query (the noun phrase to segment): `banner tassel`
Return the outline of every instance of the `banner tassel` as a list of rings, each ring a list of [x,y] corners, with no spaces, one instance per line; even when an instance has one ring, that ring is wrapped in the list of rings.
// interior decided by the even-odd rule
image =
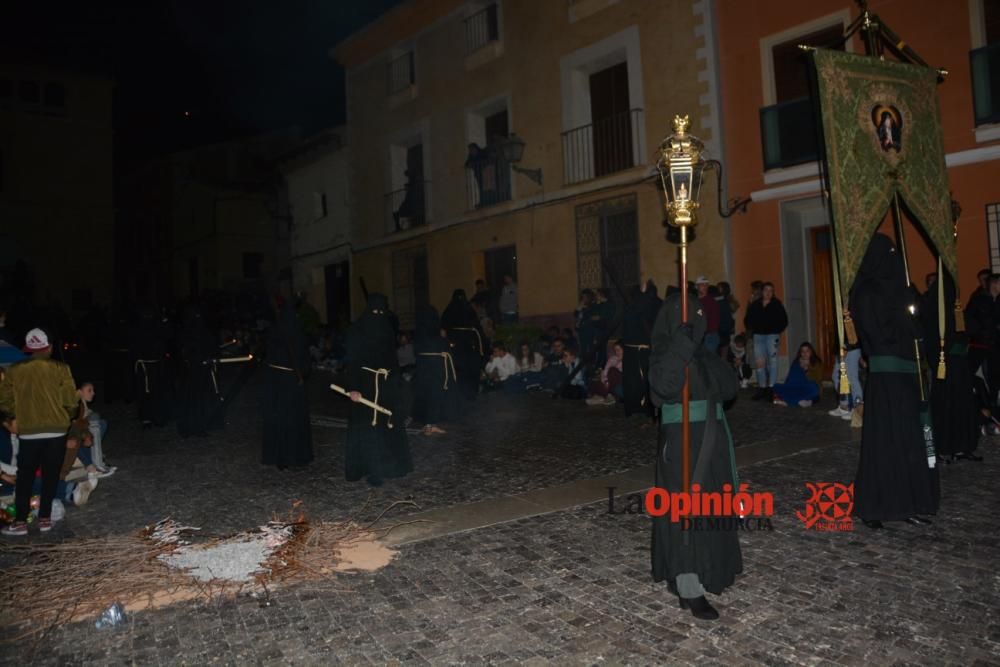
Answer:
[[[856,330],[851,317],[849,311],[845,311],[844,320],[844,327],[846,340],[849,345],[856,345],[858,341]]]
[[[846,396],[850,394],[850,387],[847,373],[846,356],[846,351],[842,348],[840,352],[841,357],[840,368],[839,395]]]

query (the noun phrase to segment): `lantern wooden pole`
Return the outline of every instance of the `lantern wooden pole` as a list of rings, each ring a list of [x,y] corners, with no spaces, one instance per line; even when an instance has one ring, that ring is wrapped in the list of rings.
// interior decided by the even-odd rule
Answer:
[[[690,477],[690,377],[689,366],[685,364],[684,373],[684,381],[682,392],[682,486],[685,493],[689,493]],[[682,325],[687,325],[689,316],[688,301],[687,259],[687,225],[681,225],[680,230],[680,250],[681,260],[680,264],[681,318]]]

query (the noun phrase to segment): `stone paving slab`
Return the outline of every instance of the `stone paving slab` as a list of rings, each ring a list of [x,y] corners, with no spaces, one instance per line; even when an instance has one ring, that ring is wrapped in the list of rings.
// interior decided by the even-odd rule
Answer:
[[[1000,502],[993,485],[1000,468],[1000,442],[985,443],[986,463],[963,463],[942,468],[943,508],[932,526],[892,525],[882,532],[859,527],[852,533],[823,533],[804,529],[793,513],[805,503],[804,481],[848,481],[856,464],[857,449],[847,443],[743,468],[740,475],[754,487],[775,492],[774,531],[741,533],[746,573],[717,601],[724,617],[717,623],[700,622],[678,608],[663,586],[652,584],[649,573],[649,521],[644,515],[608,514],[606,501],[404,546],[395,562],[377,573],[343,576],[333,583],[300,584],[275,592],[270,607],[248,597],[217,604],[189,604],[131,616],[129,626],[97,633],[89,624],[68,625],[52,634],[34,660],[38,664],[527,664],[646,664],[903,665],[913,664],[1000,665],[1000,582],[995,571],[1000,544],[994,525]],[[0,660],[18,665],[25,656],[6,646]]]

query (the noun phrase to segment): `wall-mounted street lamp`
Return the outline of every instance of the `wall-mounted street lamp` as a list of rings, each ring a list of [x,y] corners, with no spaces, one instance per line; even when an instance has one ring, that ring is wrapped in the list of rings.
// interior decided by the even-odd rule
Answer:
[[[660,156],[656,164],[665,198],[669,240],[671,227],[679,231],[681,311],[682,323],[688,323],[687,270],[687,250],[689,241],[693,239],[693,229],[698,222],[697,214],[700,207],[700,193],[705,171],[714,168],[721,187],[721,164],[715,160],[704,160],[702,154],[704,150],[703,142],[687,132],[690,123],[689,116],[675,116],[673,123],[673,133],[662,141],[659,148]],[[685,381],[682,393],[682,478],[684,491],[688,492],[690,481],[690,399],[688,369],[685,367]],[[724,211],[720,198],[719,215],[727,219],[738,210],[745,211],[750,198],[739,198],[728,203],[728,210]]]
[[[542,172],[541,168],[535,169],[529,169],[516,166],[522,160],[525,144],[524,140],[512,132],[508,137],[499,144],[499,148],[504,161],[510,164],[513,171],[523,174],[538,185],[542,185]]]

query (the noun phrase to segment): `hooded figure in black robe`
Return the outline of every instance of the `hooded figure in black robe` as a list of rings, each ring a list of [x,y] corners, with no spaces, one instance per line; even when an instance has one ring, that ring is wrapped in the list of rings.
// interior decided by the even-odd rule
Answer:
[[[651,334],[662,301],[657,297],[655,285],[647,284],[643,290],[639,285],[632,289],[631,298],[624,311],[622,327],[622,342],[624,350],[623,362],[623,378],[624,404],[626,416],[640,412],[649,416],[653,415],[653,406],[649,396],[649,385],[648,381]]]
[[[484,344],[483,334],[475,311],[468,301],[464,289],[456,289],[450,302],[443,312],[441,318],[441,326],[446,332],[451,345],[459,385],[462,395],[469,399],[474,399],[478,392],[480,376],[483,366]]]
[[[968,361],[968,338],[965,333],[955,331],[954,305],[956,301],[955,282],[947,270],[937,280],[942,280],[944,308],[946,377],[942,380],[936,378],[940,354],[939,309],[939,286],[936,280],[923,296],[920,310],[924,336],[924,349],[933,380],[931,384],[931,417],[936,453],[949,462],[957,458],[974,459],[980,435],[979,403]]]
[[[436,310],[431,305],[420,307],[416,314],[414,337],[414,350],[416,354],[413,413],[414,418],[428,426],[432,427],[457,415],[458,410],[454,402],[458,395],[459,388],[457,383],[456,370],[449,343],[442,333],[440,319]]]
[[[178,379],[177,426],[179,435],[183,437],[206,435],[210,427],[210,421],[219,411],[221,399],[212,361],[217,357],[218,347],[214,337],[206,325],[200,312],[192,306],[185,314],[183,327],[177,341],[177,347],[179,358]]]
[[[291,305],[286,302],[280,306],[277,320],[267,333],[267,363],[262,407],[263,423],[262,464],[274,465],[281,469],[306,465],[313,460],[310,419],[305,381],[310,365],[307,343],[300,323]]]
[[[166,356],[167,342],[167,333],[166,328],[155,310],[148,307],[140,308],[137,321],[129,333],[129,349],[130,363],[134,372],[134,384],[138,401],[138,410],[140,421],[144,427],[164,425],[170,419],[171,395]]]
[[[690,443],[691,485],[699,484],[702,492],[723,492],[723,484],[730,484],[734,491],[738,486],[732,443],[722,405],[736,396],[738,389],[737,377],[719,356],[706,350],[702,344],[707,322],[696,298],[688,296],[688,325],[681,325],[681,295],[676,293],[667,297],[656,319],[652,334],[652,350],[649,373],[650,391],[653,403],[661,408],[660,440],[656,465],[656,487],[675,493],[683,491],[681,402],[685,367],[690,368]],[[671,521],[668,515],[652,518],[652,573],[655,582],[667,580],[672,591],[680,596],[682,608],[689,608],[697,617],[709,619],[719,616],[704,598],[704,591],[719,594],[733,583],[736,575],[742,572],[742,559],[738,536],[738,522],[726,520],[730,530],[682,530],[682,523]]]
[[[936,514],[939,501],[938,475],[936,468],[930,468],[924,429],[921,419],[920,371],[917,367],[915,341],[918,337],[917,325],[908,309],[913,303],[902,259],[887,235],[875,234],[867,250],[850,293],[850,310],[862,348],[868,359],[868,377],[865,389],[865,408],[859,464],[854,484],[854,513],[873,528],[888,520],[909,520],[914,523],[927,522],[918,515]]]
[[[405,425],[403,382],[399,369],[396,348],[396,339],[386,296],[379,294],[369,294],[366,310],[347,331],[347,348],[344,388],[393,412],[391,418],[357,402],[352,403],[349,414],[345,460],[346,479],[351,482],[366,477],[370,485],[377,486],[385,479],[401,477],[414,470]]]

